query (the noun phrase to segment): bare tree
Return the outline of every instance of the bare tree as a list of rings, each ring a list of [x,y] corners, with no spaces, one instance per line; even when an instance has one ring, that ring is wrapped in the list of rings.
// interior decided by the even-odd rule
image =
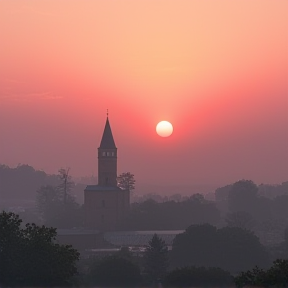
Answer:
[[[82,221],[80,206],[75,200],[75,198],[71,195],[71,191],[74,186],[74,182],[71,180],[71,176],[69,174],[70,169],[61,168],[57,171],[59,172],[58,177],[59,181],[57,186],[45,185],[47,186],[42,186],[37,190],[36,205],[38,209],[41,219],[45,225],[47,225],[59,228],[67,228],[79,226],[81,225]]]
[[[71,176],[69,174],[70,168],[62,168],[58,170],[59,174],[58,176],[61,182],[59,186],[58,184],[58,189],[63,196],[63,203],[66,204],[69,196],[71,197],[69,194],[69,193],[74,186],[74,182],[71,180]]]

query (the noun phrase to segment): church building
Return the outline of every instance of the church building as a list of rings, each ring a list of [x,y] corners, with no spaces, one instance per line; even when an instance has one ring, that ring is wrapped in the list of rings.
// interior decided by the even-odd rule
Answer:
[[[98,149],[98,185],[89,185],[85,188],[84,193],[85,224],[86,227],[96,229],[100,231],[115,231],[121,229],[124,220],[129,210],[130,204],[130,192],[117,187],[117,151],[107,113],[106,122],[100,146]]]

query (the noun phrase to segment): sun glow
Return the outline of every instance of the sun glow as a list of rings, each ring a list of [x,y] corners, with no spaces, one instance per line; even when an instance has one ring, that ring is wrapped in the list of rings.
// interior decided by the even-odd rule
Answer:
[[[162,121],[158,123],[156,127],[156,131],[158,135],[162,137],[166,137],[170,136],[173,132],[173,127],[171,123],[167,121]]]

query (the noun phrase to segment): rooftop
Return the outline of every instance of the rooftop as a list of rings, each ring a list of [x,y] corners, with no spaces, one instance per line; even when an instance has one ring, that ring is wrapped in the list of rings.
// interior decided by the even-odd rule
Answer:
[[[122,189],[116,186],[108,186],[92,185],[87,185],[85,189],[85,191],[122,191]]]
[[[108,116],[107,118],[103,134],[99,149],[100,148],[103,149],[116,149],[116,147],[113,136],[109,121]]]
[[[177,237],[175,236],[184,232],[184,230],[171,230],[169,231],[128,231],[108,232],[104,233],[104,239],[114,245],[119,246],[146,246],[152,238],[154,234],[157,234],[168,246],[172,246],[174,238]]]

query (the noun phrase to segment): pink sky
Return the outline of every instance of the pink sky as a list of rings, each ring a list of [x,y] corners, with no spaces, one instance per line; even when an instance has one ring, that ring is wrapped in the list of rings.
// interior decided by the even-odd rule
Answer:
[[[97,151],[104,127],[107,107],[116,145],[119,149],[118,172],[129,171],[134,172],[137,182],[159,185],[181,184],[187,186],[201,185],[216,186],[231,183],[244,178],[253,180],[257,183],[280,183],[288,179],[288,1],[197,0],[140,0],[96,1],[70,0],[15,1],[1,0],[0,5],[0,163],[14,166],[20,163],[26,163],[49,173],[55,173],[61,167],[71,167],[71,173],[76,176],[97,175]],[[159,138],[154,129],[160,120],[170,121],[174,127],[174,132],[170,138]]]

